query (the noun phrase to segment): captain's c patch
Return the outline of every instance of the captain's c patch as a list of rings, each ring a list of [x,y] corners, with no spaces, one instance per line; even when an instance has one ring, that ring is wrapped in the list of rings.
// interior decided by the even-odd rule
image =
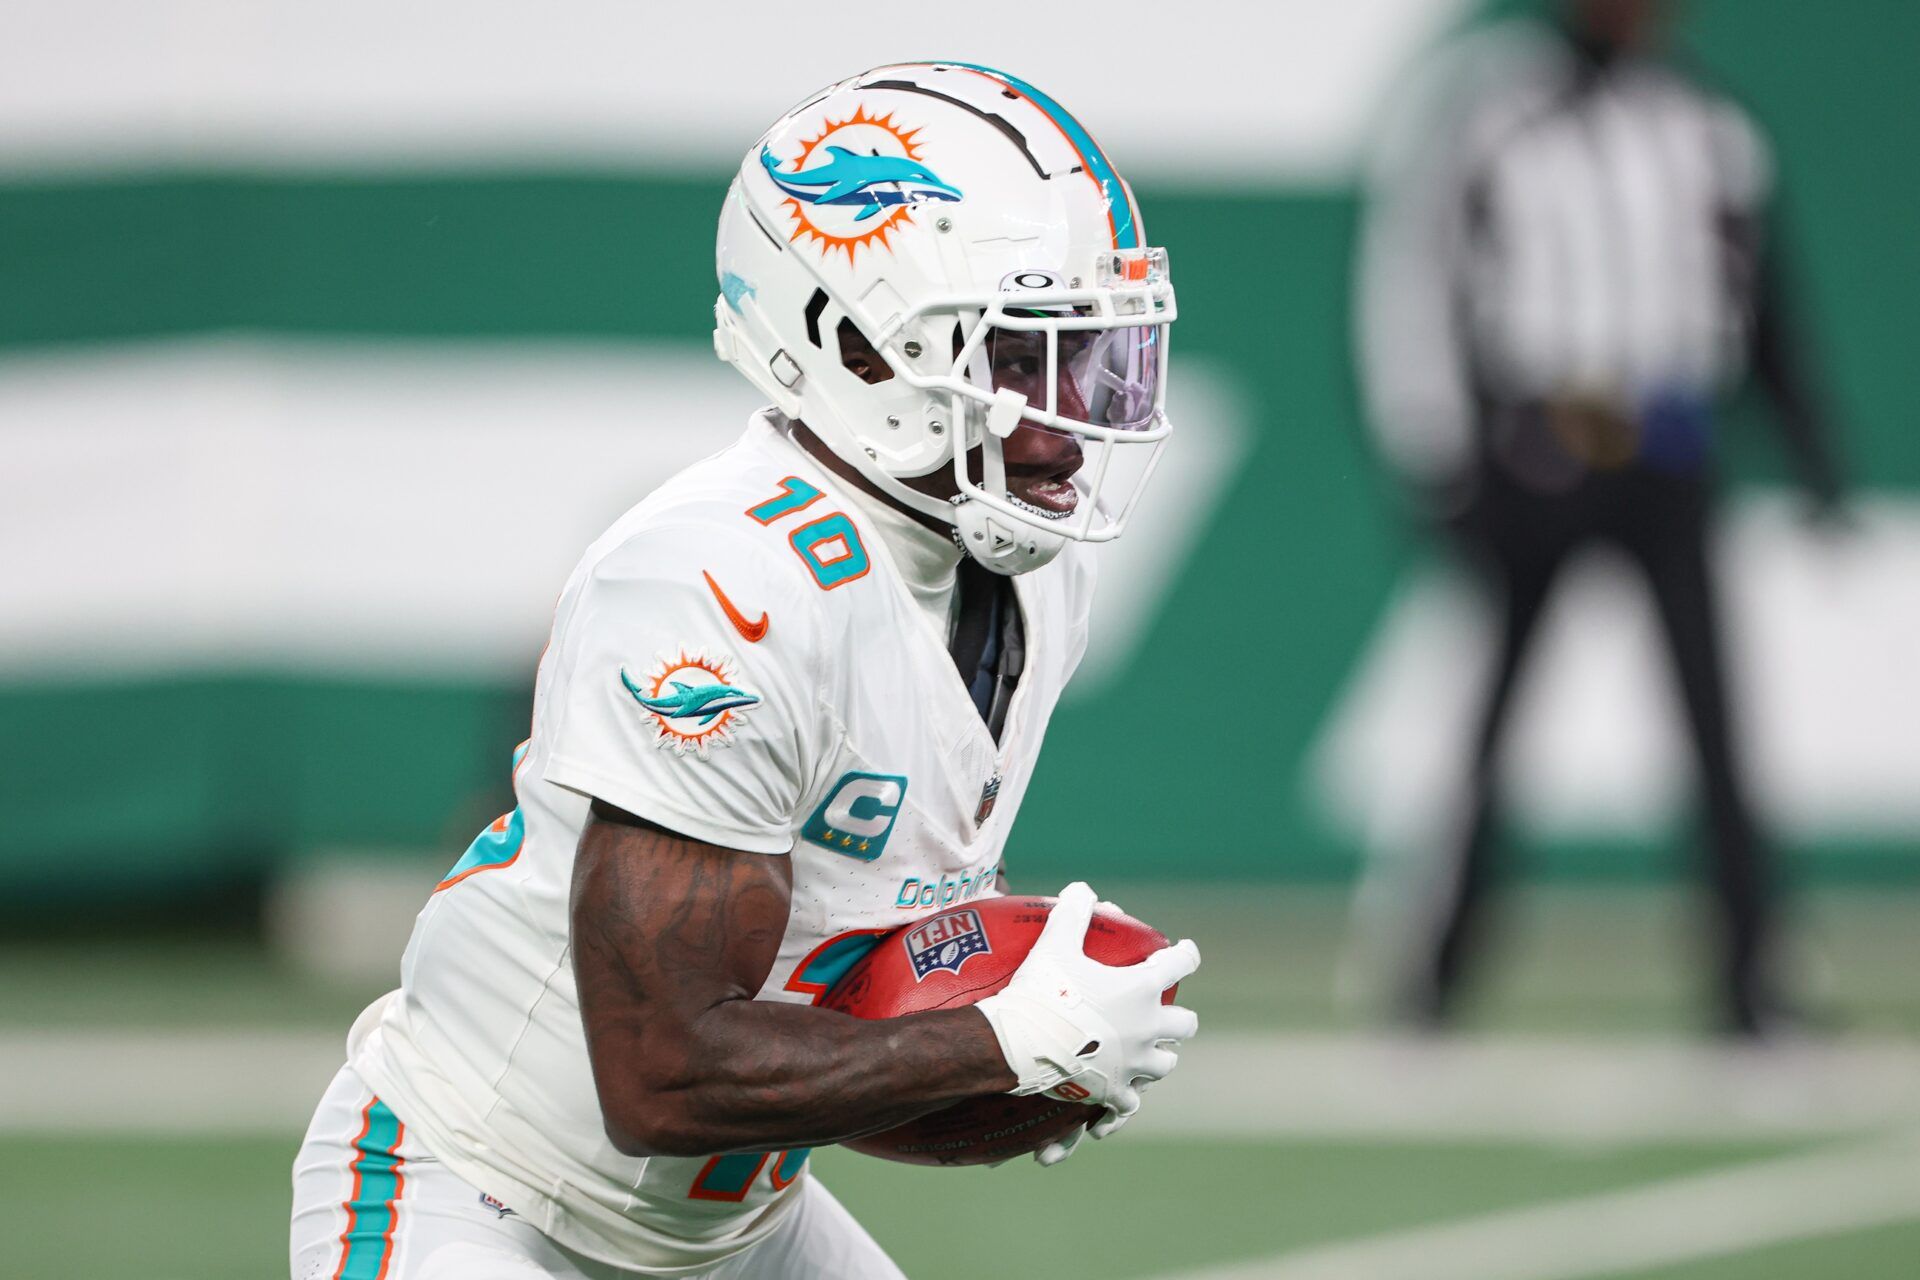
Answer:
[[[832,787],[802,828],[802,839],[858,860],[875,861],[881,856],[895,824],[909,784],[906,777],[853,771],[842,776]]]

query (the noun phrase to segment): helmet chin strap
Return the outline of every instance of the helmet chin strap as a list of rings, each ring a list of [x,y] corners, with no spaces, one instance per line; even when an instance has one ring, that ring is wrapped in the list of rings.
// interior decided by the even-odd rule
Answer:
[[[1029,572],[1051,562],[1065,546],[1065,537],[1013,520],[962,494],[954,499],[955,540],[969,556],[993,572],[1010,576]],[[986,415],[986,428],[981,441],[983,488],[987,493],[1010,493],[1006,478],[1003,441],[1017,428],[1028,401],[1009,389],[999,389]],[[961,476],[963,464],[957,454],[954,465],[957,480]]]
[[[1053,560],[1065,547],[1067,540],[1064,536],[1008,520],[983,504],[971,501],[963,495],[953,498],[952,515],[955,540],[965,553],[990,571],[1007,576],[1015,576],[1040,568]]]

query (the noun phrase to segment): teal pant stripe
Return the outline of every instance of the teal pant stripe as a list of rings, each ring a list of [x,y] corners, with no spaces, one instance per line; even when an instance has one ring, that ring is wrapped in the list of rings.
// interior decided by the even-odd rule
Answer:
[[[384,1280],[404,1177],[400,1170],[405,1160],[396,1153],[404,1135],[403,1125],[377,1097],[366,1108],[362,1133],[354,1144],[359,1154],[352,1163],[353,1181],[352,1198],[347,1202],[348,1222],[341,1239],[346,1250],[333,1280]]]

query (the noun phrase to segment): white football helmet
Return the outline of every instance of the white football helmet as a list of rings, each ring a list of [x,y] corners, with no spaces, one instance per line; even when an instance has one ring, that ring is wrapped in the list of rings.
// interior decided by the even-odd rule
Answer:
[[[896,502],[956,526],[956,541],[984,566],[1007,575],[1050,561],[1068,539],[1099,542],[1119,536],[1172,426],[1164,413],[1169,327],[1177,312],[1164,249],[1147,247],[1131,192],[1086,130],[1044,93],[1002,72],[960,63],[914,63],[878,68],[833,86],[788,113],[750,150],[729,190],[718,226],[715,351]],[[1002,443],[1023,423],[1076,437],[1085,455],[1076,476],[1026,486],[1027,502],[1010,488]],[[843,342],[863,339],[886,363],[863,378],[842,365]],[[950,466],[959,494],[947,502],[901,483]]]

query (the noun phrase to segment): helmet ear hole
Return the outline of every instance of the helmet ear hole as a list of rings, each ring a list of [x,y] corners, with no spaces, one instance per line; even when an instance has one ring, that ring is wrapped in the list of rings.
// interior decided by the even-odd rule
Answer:
[[[868,384],[878,384],[893,379],[894,371],[850,317],[843,317],[835,329],[841,365]]]

